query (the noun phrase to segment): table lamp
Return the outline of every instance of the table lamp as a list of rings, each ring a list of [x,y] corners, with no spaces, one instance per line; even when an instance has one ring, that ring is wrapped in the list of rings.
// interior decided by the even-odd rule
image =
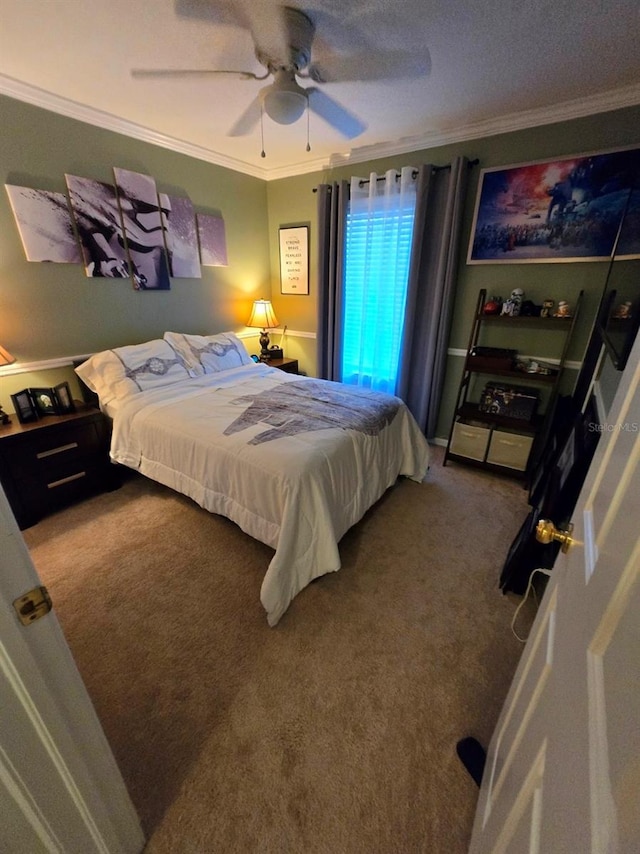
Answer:
[[[259,299],[254,301],[250,317],[246,325],[250,327],[258,328],[262,329],[259,340],[261,346],[260,361],[269,361],[270,356],[269,349],[269,338],[268,329],[277,327],[279,323],[272,306],[270,300]]]

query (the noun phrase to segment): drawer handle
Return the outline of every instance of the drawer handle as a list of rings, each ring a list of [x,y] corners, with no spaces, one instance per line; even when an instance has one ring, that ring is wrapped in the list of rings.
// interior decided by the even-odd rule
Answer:
[[[499,442],[500,444],[505,445],[511,447],[517,447],[521,446],[517,442],[503,439],[500,439]]]
[[[481,438],[478,434],[473,433],[464,431],[460,431],[461,435],[466,438],[472,439],[476,439]]]
[[[65,484],[82,478],[86,476],[86,472],[83,471],[78,473],[47,484],[47,489],[53,489],[60,486]]]
[[[37,459],[43,459],[47,457],[73,449],[78,447],[78,442],[73,442],[49,450],[38,453],[36,456]]]

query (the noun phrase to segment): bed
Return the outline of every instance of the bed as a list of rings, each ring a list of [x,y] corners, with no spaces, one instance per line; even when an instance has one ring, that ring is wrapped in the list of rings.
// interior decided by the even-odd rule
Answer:
[[[245,532],[276,550],[264,576],[260,596],[270,626],[276,625],[295,596],[316,577],[340,569],[339,540],[401,475],[422,482],[428,469],[429,451],[427,442],[404,403],[399,398],[346,385],[286,373],[252,361],[242,343],[233,333],[199,336],[168,332],[163,339],[99,353],[75,369],[82,380],[99,396],[101,406],[113,422],[110,458],[186,495],[209,511],[230,518]]]

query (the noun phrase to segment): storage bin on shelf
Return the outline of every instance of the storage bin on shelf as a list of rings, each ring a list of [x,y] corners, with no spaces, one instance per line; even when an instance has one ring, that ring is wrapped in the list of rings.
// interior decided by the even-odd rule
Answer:
[[[474,460],[484,461],[486,454],[491,430],[485,427],[476,426],[459,421],[455,424],[450,447],[451,452]]]
[[[533,442],[533,436],[493,429],[486,458],[486,462],[520,471],[525,471]]]

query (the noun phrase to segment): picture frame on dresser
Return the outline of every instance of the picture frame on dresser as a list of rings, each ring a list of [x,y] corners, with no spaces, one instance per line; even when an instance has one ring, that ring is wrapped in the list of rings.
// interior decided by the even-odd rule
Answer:
[[[66,414],[75,411],[75,406],[71,392],[70,387],[68,382],[64,381],[54,387],[53,392],[54,390],[57,407],[57,414]]]
[[[16,415],[20,423],[29,423],[39,420],[39,415],[38,410],[28,388],[11,395],[11,399],[15,410]]]
[[[31,388],[29,391],[39,416],[55,415],[59,414],[55,388]]]

